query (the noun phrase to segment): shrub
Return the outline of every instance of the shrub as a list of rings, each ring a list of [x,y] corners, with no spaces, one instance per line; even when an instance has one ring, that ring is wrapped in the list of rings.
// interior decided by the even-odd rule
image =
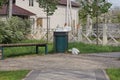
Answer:
[[[1,20],[0,21],[0,44],[2,42],[4,38],[4,34],[6,29],[5,27],[5,23]]]
[[[30,34],[30,21],[29,20],[25,20],[18,17],[11,17],[13,18],[9,18],[6,22],[0,21],[0,30],[3,32],[0,32],[0,42],[3,43],[13,43],[26,39],[26,36],[29,32]]]

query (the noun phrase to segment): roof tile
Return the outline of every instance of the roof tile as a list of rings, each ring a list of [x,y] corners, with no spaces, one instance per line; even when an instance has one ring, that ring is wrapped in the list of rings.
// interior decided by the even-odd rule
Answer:
[[[13,9],[12,14],[15,15],[25,15],[23,16],[35,15],[35,14],[29,11],[17,6],[14,4],[13,5]],[[8,10],[7,9],[7,5],[4,5],[0,10],[0,14],[2,15],[6,15]]]

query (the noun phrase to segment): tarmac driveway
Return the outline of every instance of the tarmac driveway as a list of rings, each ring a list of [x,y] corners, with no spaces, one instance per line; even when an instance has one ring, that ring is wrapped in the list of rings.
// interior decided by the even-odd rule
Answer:
[[[10,58],[4,60],[0,60],[0,70],[19,70],[23,69],[24,70],[29,69],[27,70],[32,70],[30,74],[24,79],[27,80],[110,80],[106,78],[106,75],[103,70],[107,68],[120,68],[120,59],[119,61],[118,56],[116,57],[112,57],[113,55],[114,54],[116,55],[117,54],[119,55],[120,53],[114,53],[109,54],[109,56],[106,55],[106,53],[102,53],[102,57],[100,54],[85,54],[75,55],[59,53],[60,54],[56,54],[40,56],[36,55],[32,56],[26,56],[22,57]]]
[[[120,67],[120,60],[117,59],[119,58],[112,57],[114,58],[110,57],[97,56],[93,54],[92,55],[88,54],[84,54],[76,55],[66,54],[61,53],[57,54],[47,55],[42,56],[38,56],[36,55],[32,56],[28,56],[13,58],[9,58],[4,60],[0,60],[0,70],[11,70],[28,69],[32,70],[34,69],[38,70],[45,69],[75,69],[73,70],[80,69],[102,69],[116,67]],[[120,53],[118,53],[116,54],[120,54]]]

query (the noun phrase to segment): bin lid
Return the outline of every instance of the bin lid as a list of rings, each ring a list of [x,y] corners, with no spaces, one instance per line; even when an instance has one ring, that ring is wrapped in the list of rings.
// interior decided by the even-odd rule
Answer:
[[[71,27],[70,26],[67,26],[63,27],[57,27],[55,30],[55,32],[67,32],[71,31]]]

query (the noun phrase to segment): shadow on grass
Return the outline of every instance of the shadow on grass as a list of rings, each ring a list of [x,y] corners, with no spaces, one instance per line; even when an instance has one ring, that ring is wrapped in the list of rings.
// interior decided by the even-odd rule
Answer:
[[[7,55],[5,55],[5,58],[18,57],[23,56],[36,54],[36,55],[38,54],[34,53],[27,52],[25,53],[16,53],[15,55],[15,53]]]

